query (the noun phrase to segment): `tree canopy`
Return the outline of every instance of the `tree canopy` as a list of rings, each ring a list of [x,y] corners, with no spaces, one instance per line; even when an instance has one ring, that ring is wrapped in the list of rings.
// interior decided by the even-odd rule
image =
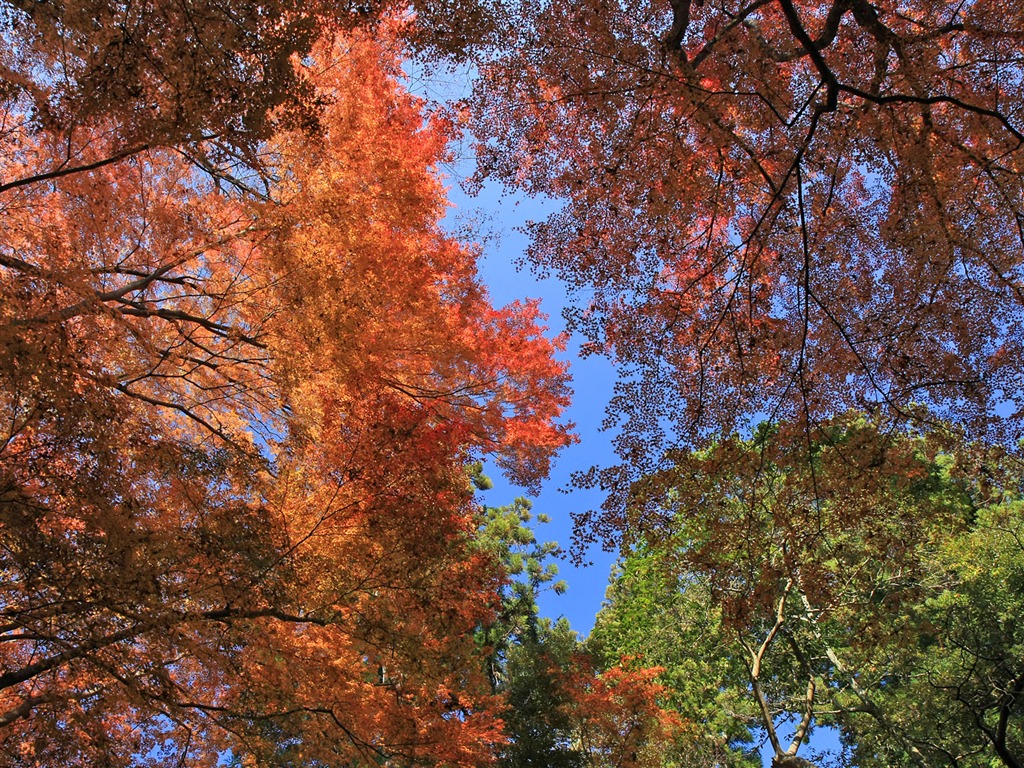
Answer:
[[[566,375],[531,303],[493,309],[475,274],[473,251],[442,234],[443,190],[433,170],[444,153],[448,129],[398,86],[394,46],[357,32],[317,44],[301,73],[325,104],[319,136],[280,129],[264,145],[275,182],[270,200],[224,193],[204,170],[177,151],[149,149],[121,162],[5,190],[0,205],[5,240],[0,248],[0,572],[4,573],[0,603],[0,764],[132,765],[144,761],[213,766],[225,752],[261,762],[278,749],[274,734],[289,733],[302,759],[329,762],[384,759],[476,764],[501,737],[471,635],[494,611],[500,570],[471,546],[476,517],[464,465],[471,457],[492,453],[524,484],[544,475],[550,454],[569,438],[555,420],[566,401]],[[29,129],[14,98],[8,104],[2,177],[19,177],[27,159],[43,169],[64,161],[52,134]],[[88,138],[89,151],[108,157],[108,133],[98,128]]]
[[[0,191],[110,163],[156,147],[172,147],[208,171],[245,186],[264,173],[263,143],[278,131],[299,129],[311,134],[322,129],[329,100],[305,66],[318,43],[344,31],[367,30],[395,42],[394,25],[402,26],[401,43],[445,57],[463,58],[470,48],[492,38],[498,18],[498,6],[474,0],[435,2],[311,2],[240,0],[174,2],[163,0],[123,3],[108,0],[64,1],[5,0],[0,5],[0,97],[6,109],[2,131],[44,131],[57,148],[53,155],[20,154],[21,163],[7,164]],[[17,142],[5,140],[5,153],[17,153]],[[97,133],[105,139],[97,146]]]
[[[577,295],[569,322],[595,353],[607,354],[620,365],[620,381],[607,418],[618,427],[619,464],[580,479],[611,491],[607,525],[625,511],[631,481],[659,468],[665,448],[750,429],[766,416],[800,431],[849,409],[877,410],[909,422],[957,421],[979,436],[1016,443],[1024,401],[1022,361],[1022,93],[1020,9],[997,0],[976,2],[880,0],[639,0],[519,2],[509,44],[485,66],[468,106],[478,138],[479,176],[564,202],[558,210],[532,226],[529,259],[541,270],[556,273]]]
[[[597,768],[755,765],[762,734],[778,768],[807,764],[812,731],[833,727],[856,766],[1019,768],[1023,763],[1021,429],[1024,412],[1024,16],[1006,0],[466,0],[336,3],[277,0],[0,0],[0,766],[402,765]],[[602,511],[577,513],[577,553],[597,540],[623,554],[591,639],[537,615],[537,591],[562,588],[548,559],[559,549],[534,537],[529,502],[480,508],[481,458],[493,458],[513,481],[535,491],[570,434],[568,368],[535,300],[494,307],[475,270],[479,248],[445,233],[442,166],[463,129],[476,139],[476,181],[558,200],[548,219],[530,224],[529,262],[573,291],[568,330],[617,365],[619,381],[606,415],[619,458],[576,474],[575,483],[607,494]],[[421,67],[468,63],[476,78],[465,102],[438,108],[408,94],[401,69],[411,52]]]
[[[887,435],[862,419],[832,424],[828,441],[817,448],[811,477],[804,462],[786,462],[790,449],[773,431],[759,433],[741,459],[721,460],[741,446],[728,440],[678,460],[678,470],[652,480],[644,506],[646,523],[626,554],[591,638],[606,654],[631,653],[664,668],[672,705],[685,717],[703,723],[689,747],[689,765],[745,765],[753,734],[764,734],[778,767],[808,753],[806,738],[818,726],[838,729],[852,766],[1020,766],[1022,748],[1020,623],[1023,616],[1019,461],[989,454],[944,450],[928,436]],[[695,494],[702,501],[699,513],[691,507]]]
[[[552,582],[559,571],[556,564],[545,561],[561,552],[554,542],[539,542],[528,525],[531,520],[530,503],[521,498],[504,507],[486,508],[479,543],[487,550],[496,553],[510,582],[503,588],[497,619],[476,633],[486,647],[488,675],[494,692],[505,701],[502,716],[506,742],[498,745],[495,756],[498,768],[641,768],[663,764],[663,754],[671,750],[685,723],[661,705],[666,690],[656,679],[662,670],[621,658],[606,659],[583,644],[564,617],[556,622],[538,616],[537,598],[541,590],[550,588],[560,593],[566,588],[563,582]],[[548,522],[542,514],[537,522]]]

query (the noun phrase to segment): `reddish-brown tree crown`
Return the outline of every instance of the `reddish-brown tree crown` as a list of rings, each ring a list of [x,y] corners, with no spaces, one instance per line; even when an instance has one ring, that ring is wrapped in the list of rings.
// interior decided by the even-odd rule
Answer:
[[[480,137],[481,175],[564,200],[563,208],[533,227],[532,261],[578,289],[572,326],[620,364],[623,373],[609,419],[621,425],[619,454],[642,473],[658,466],[665,443],[689,444],[769,418],[808,425],[853,408],[885,412],[901,420],[948,418],[969,425],[975,435],[1015,440],[1024,404],[1022,335],[1022,148],[1024,88],[1020,8],[1006,2],[753,0],[574,2],[522,3],[516,38],[506,53],[488,63],[470,105]],[[622,470],[588,478],[619,490],[619,508],[633,473]]]

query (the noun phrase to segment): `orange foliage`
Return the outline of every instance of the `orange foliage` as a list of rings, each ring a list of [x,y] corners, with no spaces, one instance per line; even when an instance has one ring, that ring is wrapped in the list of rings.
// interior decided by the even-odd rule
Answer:
[[[214,765],[225,751],[259,764],[278,757],[349,764],[358,759],[433,760],[454,766],[480,763],[500,736],[469,634],[491,612],[498,580],[492,564],[468,548],[475,522],[463,463],[476,454],[494,453],[521,482],[535,482],[568,434],[555,420],[567,401],[566,375],[531,303],[494,310],[475,275],[473,252],[447,238],[437,226],[446,202],[435,172],[448,136],[397,83],[398,62],[388,47],[354,35],[321,45],[298,76],[314,85],[323,110],[319,139],[281,129],[261,148],[269,196],[243,195],[174,151],[143,151],[121,161],[0,192],[0,658],[0,765],[131,765],[164,759],[176,765]],[[8,180],[61,164],[60,133],[33,130],[15,100],[4,116],[0,176]],[[79,164],[116,155],[122,125],[117,117],[78,132]]]
[[[580,654],[573,658],[572,666],[564,675],[563,683],[570,701],[568,709],[580,748],[587,765],[597,768],[634,768],[645,765],[661,765],[666,749],[683,725],[676,713],[661,708],[657,700],[665,691],[655,680],[663,668],[632,669],[625,663],[597,675],[590,658]]]

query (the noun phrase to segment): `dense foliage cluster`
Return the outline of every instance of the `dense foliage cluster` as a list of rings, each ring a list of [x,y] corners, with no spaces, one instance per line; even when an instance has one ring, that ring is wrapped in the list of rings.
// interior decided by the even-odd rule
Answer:
[[[379,29],[377,39],[358,32],[318,43],[297,73],[324,103],[317,135],[280,128],[261,144],[269,197],[227,191],[185,152],[155,148],[78,172],[5,189],[0,205],[0,543],[0,763],[7,765],[215,764],[226,754],[263,763],[285,747],[289,760],[339,764],[379,758],[476,765],[502,737],[471,633],[496,610],[498,561],[474,550],[476,519],[464,465],[471,455],[493,454],[524,484],[544,475],[549,454],[568,439],[555,420],[566,401],[565,373],[531,303],[493,309],[475,274],[473,254],[437,226],[445,204],[434,168],[445,153],[446,123],[424,119],[421,106],[398,86],[395,47]],[[64,138],[39,127],[17,92],[4,103],[2,177],[66,163]],[[119,151],[104,124],[75,126],[86,164]]]
[[[1022,468],[1018,460],[990,451],[948,452],[945,436],[885,434],[861,418],[831,424],[809,465],[771,430],[763,430],[752,442],[724,441],[704,451],[679,456],[676,467],[650,480],[645,489],[643,534],[634,539],[611,586],[590,642],[618,653],[629,652],[664,667],[673,707],[685,717],[706,724],[690,748],[689,764],[744,765],[751,759],[752,734],[764,732],[779,765],[797,753],[811,729],[825,725],[838,730],[853,766],[1018,766],[1024,741],[1021,718],[1024,660],[1020,619],[1024,614],[1024,521],[1021,517]],[[704,515],[693,510],[697,493]]]
[[[999,0],[956,2],[941,0],[620,0],[520,2],[509,48],[487,63],[469,105],[479,139],[480,175],[564,201],[557,211],[532,227],[531,261],[562,278],[578,297],[569,319],[594,352],[612,356],[622,374],[608,420],[619,426],[619,464],[583,479],[611,491],[607,513],[593,522],[615,534],[633,481],[661,466],[664,449],[750,429],[765,417],[802,428],[852,409],[879,411],[906,422],[939,417],[969,425],[975,435],[1017,442],[1024,399],[1022,219],[1024,215],[1022,30],[1019,6]]]
[[[339,2],[276,0],[0,0],[0,766],[471,766],[597,768],[757,766],[763,744],[777,768],[821,763],[807,742],[827,727],[838,734],[851,767],[1024,767],[1024,475],[1020,446],[1024,386],[1024,15],[1008,0],[476,0]],[[560,417],[569,401],[568,371],[534,301],[494,308],[475,271],[476,248],[445,233],[441,164],[463,126],[476,138],[478,180],[560,200],[549,218],[531,225],[530,263],[561,278],[575,296],[566,318],[588,353],[608,355],[621,375],[608,414],[620,463],[578,473],[576,483],[606,492],[603,509],[577,515],[577,548],[600,540],[623,555],[590,639],[537,615],[537,592],[562,588],[548,559],[559,550],[533,536],[529,503],[480,508],[481,458],[490,457],[516,482],[536,490],[555,452],[573,439]],[[405,91],[401,66],[411,52],[427,67],[458,60],[479,74],[466,103],[436,111]]]

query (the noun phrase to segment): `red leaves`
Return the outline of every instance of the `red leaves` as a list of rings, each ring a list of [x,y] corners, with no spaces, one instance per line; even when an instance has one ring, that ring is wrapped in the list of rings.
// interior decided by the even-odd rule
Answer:
[[[675,445],[699,446],[715,435],[746,431],[763,418],[802,424],[806,430],[849,410],[876,410],[907,424],[924,415],[963,423],[977,435],[1015,441],[1024,398],[1021,232],[1021,130],[1016,107],[1024,98],[1019,58],[1020,28],[986,4],[954,7],[944,2],[741,2],[723,4],[558,2],[525,6],[513,30],[525,30],[485,70],[472,103],[482,176],[565,201],[560,209],[534,228],[530,257],[540,269],[556,272],[577,294],[570,327],[618,361],[622,378],[609,418],[622,426],[617,448],[624,465],[589,477],[611,492],[610,515],[625,512],[630,482],[662,467],[663,452]]]

